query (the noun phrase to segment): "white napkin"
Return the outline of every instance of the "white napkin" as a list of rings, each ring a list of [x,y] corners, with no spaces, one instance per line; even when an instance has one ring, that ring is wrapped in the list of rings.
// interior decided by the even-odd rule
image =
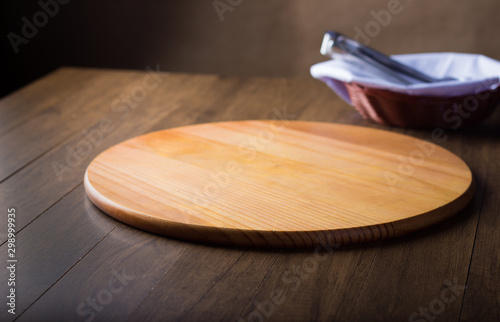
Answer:
[[[344,55],[338,55],[334,59],[313,65],[310,70],[312,76],[323,81],[347,102],[351,104],[347,91],[343,82],[354,82],[372,88],[384,89],[411,95],[436,96],[447,97],[462,95],[473,95],[489,88],[493,89],[500,86],[500,62],[482,55],[455,53],[425,53],[421,54],[415,54],[395,55],[390,57],[398,61],[433,77],[439,78],[450,77],[458,79],[433,83],[423,83],[408,85],[403,85],[392,81],[374,67],[360,60]]]

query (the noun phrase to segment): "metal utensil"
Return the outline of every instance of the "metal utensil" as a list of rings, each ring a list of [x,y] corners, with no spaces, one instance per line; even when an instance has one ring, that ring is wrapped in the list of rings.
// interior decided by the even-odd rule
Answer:
[[[453,80],[457,80],[453,78],[435,78],[414,69],[408,66],[394,60],[388,56],[374,49],[364,45],[339,33],[331,31],[327,31],[324,36],[320,51],[324,55],[332,57],[337,53],[349,55],[358,58],[376,68],[389,76],[396,81],[406,85],[420,83],[429,83]]]

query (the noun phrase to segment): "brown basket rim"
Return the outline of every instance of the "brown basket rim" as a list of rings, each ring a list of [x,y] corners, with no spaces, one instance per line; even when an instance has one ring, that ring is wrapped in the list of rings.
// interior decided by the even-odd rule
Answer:
[[[496,83],[497,87],[493,89],[487,89],[483,91],[477,92],[473,94],[469,94],[450,96],[439,96],[419,95],[415,95],[391,91],[390,90],[374,88],[368,87],[355,82],[343,82],[347,86],[353,87],[357,90],[361,90],[365,95],[371,95],[393,100],[398,100],[407,101],[410,103],[416,101],[433,101],[437,103],[442,102],[453,100],[460,100],[462,101],[469,97],[479,96],[488,93],[495,93],[499,91],[500,87],[500,83]],[[489,98],[494,98],[490,96]]]

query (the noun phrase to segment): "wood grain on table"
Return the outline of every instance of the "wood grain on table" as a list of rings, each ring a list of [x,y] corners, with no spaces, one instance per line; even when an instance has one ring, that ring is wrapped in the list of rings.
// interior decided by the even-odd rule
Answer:
[[[122,141],[148,132],[192,124],[222,121],[272,119],[277,111],[297,120],[343,123],[383,129],[431,140],[431,131],[382,127],[364,120],[323,84],[312,79],[260,78],[237,78],[216,76],[70,68],[62,68],[0,100],[0,198],[2,206],[1,227],[7,227],[7,208],[16,208],[16,315],[8,314],[6,304],[0,312],[1,321],[64,320],[68,321],[161,320],[325,321],[337,320],[364,321],[494,321],[500,319],[500,266],[497,248],[500,241],[499,164],[500,114],[497,110],[487,121],[472,129],[447,132],[440,145],[454,153],[468,164],[475,178],[476,191],[473,201],[456,216],[430,228],[405,236],[364,245],[344,247],[328,247],[312,250],[261,249],[211,246],[171,239],[132,228],[105,215],[87,198],[83,185],[84,172],[90,161],[102,151]],[[8,247],[6,229],[1,228],[0,258],[6,263]],[[5,267],[0,272],[2,294],[6,300],[9,273]]]

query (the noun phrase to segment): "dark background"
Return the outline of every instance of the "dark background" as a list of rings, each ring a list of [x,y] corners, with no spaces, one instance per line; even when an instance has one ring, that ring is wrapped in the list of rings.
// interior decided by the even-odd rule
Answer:
[[[0,98],[61,66],[78,66],[104,68],[139,69],[159,65],[162,71],[216,73],[225,75],[309,77],[309,66],[325,59],[318,52],[324,30],[330,29],[354,36],[356,26],[363,30],[374,18],[370,11],[386,10],[391,0],[334,1],[330,0],[244,0],[224,13],[222,22],[211,0],[170,1],[150,0],[71,0],[66,4],[59,4],[59,10],[26,44],[19,44],[19,53],[15,53],[7,37],[9,31],[22,36],[23,16],[32,22],[34,16],[42,9],[37,1],[6,0],[1,2],[0,15],[2,34],[2,53]],[[376,36],[370,38],[370,45],[389,54],[420,52],[447,51],[480,53],[500,60],[500,44],[497,25],[500,2],[495,0],[459,1],[401,0],[402,12],[393,16],[387,26],[382,26]],[[42,0],[47,4],[56,0]],[[228,0],[220,0],[228,5]]]

